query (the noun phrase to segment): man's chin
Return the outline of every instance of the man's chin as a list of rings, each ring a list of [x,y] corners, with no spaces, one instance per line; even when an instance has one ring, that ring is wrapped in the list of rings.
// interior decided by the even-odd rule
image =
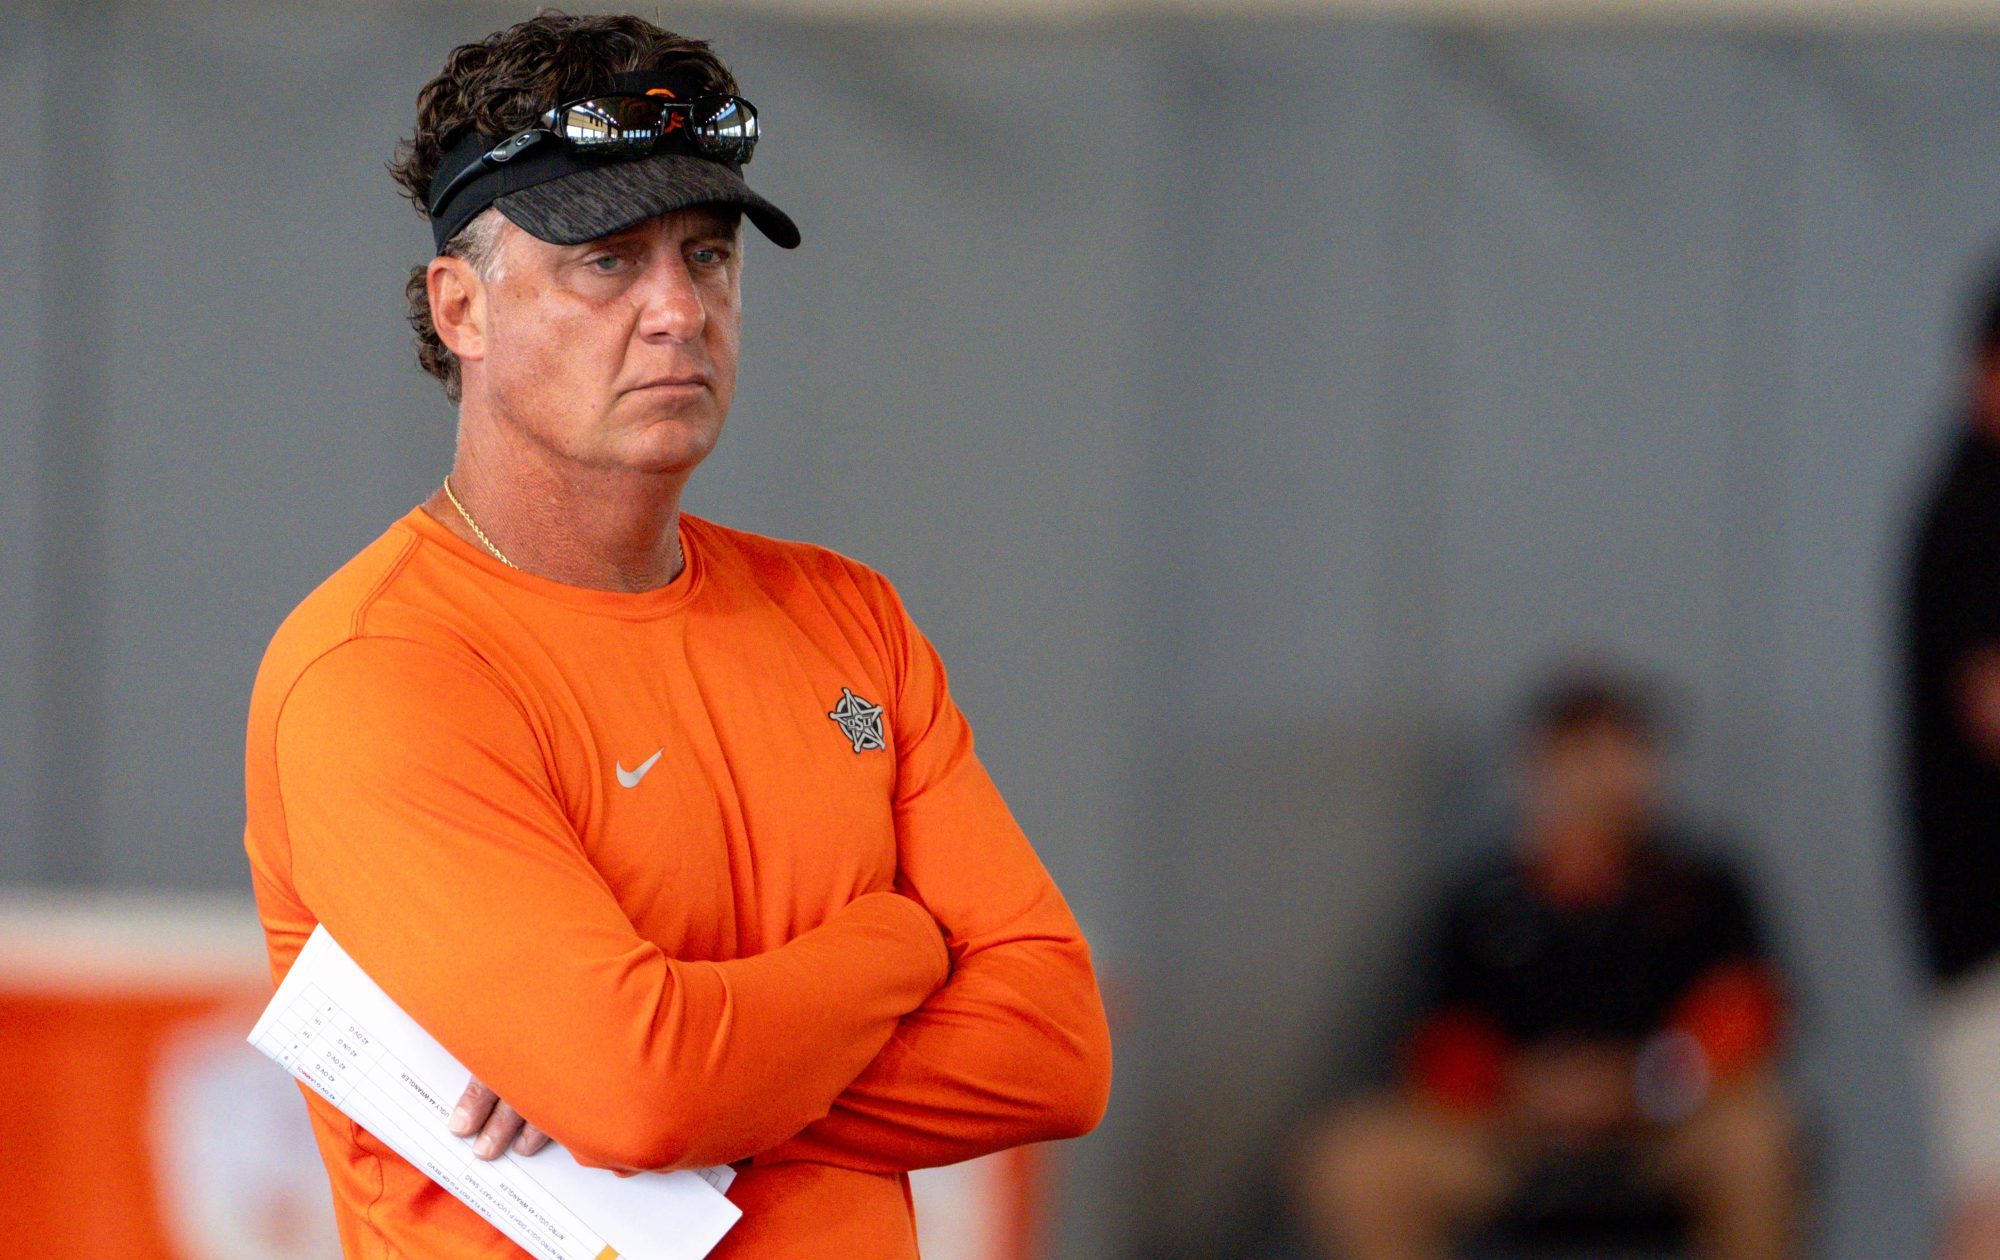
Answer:
[[[692,470],[713,451],[719,437],[720,419],[665,416],[644,424],[618,445],[617,460],[624,467],[659,474],[683,473]]]

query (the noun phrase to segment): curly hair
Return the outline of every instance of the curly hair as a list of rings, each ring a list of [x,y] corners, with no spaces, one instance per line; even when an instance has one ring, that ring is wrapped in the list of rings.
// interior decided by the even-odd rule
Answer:
[[[441,71],[419,90],[415,131],[398,145],[388,170],[417,211],[428,219],[428,195],[436,167],[447,147],[468,131],[496,138],[534,126],[542,113],[617,73],[668,69],[691,76],[705,91],[734,95],[736,81],[707,42],[682,36],[630,15],[575,16],[556,11],[546,11],[481,40],[454,48]],[[427,265],[417,265],[406,282],[407,319],[415,335],[418,366],[441,382],[448,400],[460,399],[460,363],[439,337],[432,320],[426,284]],[[465,258],[485,277],[496,260],[498,225],[490,209],[477,216],[446,243],[442,255]]]

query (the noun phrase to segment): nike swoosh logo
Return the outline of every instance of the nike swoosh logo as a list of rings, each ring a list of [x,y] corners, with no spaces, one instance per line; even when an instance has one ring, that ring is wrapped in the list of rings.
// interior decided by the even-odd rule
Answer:
[[[614,763],[618,780],[622,786],[628,789],[637,787],[643,778],[659,760],[664,750],[658,750],[633,770],[627,771],[619,761]]]

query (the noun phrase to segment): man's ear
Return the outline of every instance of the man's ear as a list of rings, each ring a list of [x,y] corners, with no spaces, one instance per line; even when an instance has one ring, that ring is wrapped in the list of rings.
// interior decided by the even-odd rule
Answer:
[[[429,263],[426,274],[426,286],[433,324],[442,343],[462,362],[483,360],[487,313],[486,287],[468,261],[459,257],[438,256]]]

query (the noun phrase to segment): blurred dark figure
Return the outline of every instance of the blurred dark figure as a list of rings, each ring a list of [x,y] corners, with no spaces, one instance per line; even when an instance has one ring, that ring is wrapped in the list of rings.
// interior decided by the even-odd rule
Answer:
[[[1404,1082],[1390,1093],[1334,1107],[1307,1126],[1293,1170],[1297,1209],[1319,1250],[1342,1260],[1414,1260],[1447,1256],[1454,1244],[1556,1180],[1594,1187],[1624,1186],[1680,1204],[1703,1254],[1721,1260],[1773,1260],[1798,1254],[1800,1188],[1794,1114],[1772,1071],[1780,1030],[1780,988],[1746,895],[1729,870],[1687,848],[1661,817],[1663,754],[1650,708],[1636,689],[1612,677],[1576,675],[1553,682],[1534,707],[1521,741],[1522,807],[1512,845],[1450,894],[1438,929],[1432,1001],[1404,1043]]]
[[[1938,990],[1930,1046],[1942,1159],[1950,1185],[1945,1254],[1953,1260],[2000,1259],[2000,983],[2000,743],[2000,276],[1996,276],[1974,313],[1963,416],[1921,518],[1909,571],[1906,635],[1908,800],[1914,832],[1921,925]]]

